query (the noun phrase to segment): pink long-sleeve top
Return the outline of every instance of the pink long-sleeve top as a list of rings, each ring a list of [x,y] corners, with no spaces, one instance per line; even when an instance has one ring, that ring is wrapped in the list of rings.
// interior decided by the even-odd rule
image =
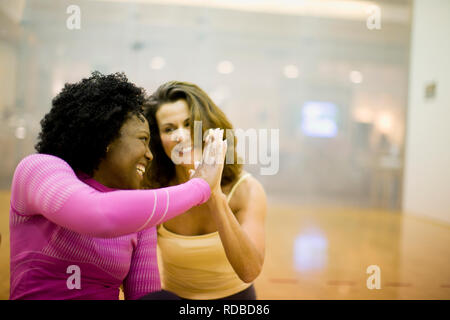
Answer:
[[[207,201],[210,195],[210,186],[203,179],[193,179],[181,185],[153,190],[113,190],[82,174],[78,176],[67,163],[58,157],[42,154],[33,154],[23,159],[17,167],[13,179],[11,191],[10,222],[10,299],[118,299],[120,285],[123,284],[125,299],[135,299],[161,288],[156,255],[156,233],[155,226]]]

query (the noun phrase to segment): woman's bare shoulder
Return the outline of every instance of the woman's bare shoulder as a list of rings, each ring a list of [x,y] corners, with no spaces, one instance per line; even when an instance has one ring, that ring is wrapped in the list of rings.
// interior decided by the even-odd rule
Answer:
[[[262,185],[253,175],[250,175],[240,182],[240,184],[236,188],[230,200],[230,206],[234,207],[238,209],[245,207],[247,207],[248,202],[252,201],[256,201],[265,200],[266,197],[264,189]],[[234,186],[234,184],[244,175],[248,172],[243,171],[239,178],[234,183],[230,184]]]

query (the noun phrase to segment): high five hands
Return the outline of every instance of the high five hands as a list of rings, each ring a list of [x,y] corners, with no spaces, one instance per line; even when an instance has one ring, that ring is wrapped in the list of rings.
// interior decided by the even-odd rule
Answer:
[[[212,194],[220,190],[220,186],[227,147],[227,141],[223,139],[224,130],[220,129],[210,129],[205,139],[205,147],[202,156],[201,163],[195,162],[195,170],[190,169],[189,173],[191,178],[203,178],[210,186]]]

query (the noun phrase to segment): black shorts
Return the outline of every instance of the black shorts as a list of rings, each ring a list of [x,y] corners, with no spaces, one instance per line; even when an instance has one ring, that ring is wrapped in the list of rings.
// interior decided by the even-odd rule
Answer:
[[[140,298],[139,300],[190,300],[188,299],[181,298],[173,293],[165,290],[153,292]],[[223,298],[215,299],[218,300],[256,300],[256,294],[253,283],[251,286],[244,290],[235,294]]]

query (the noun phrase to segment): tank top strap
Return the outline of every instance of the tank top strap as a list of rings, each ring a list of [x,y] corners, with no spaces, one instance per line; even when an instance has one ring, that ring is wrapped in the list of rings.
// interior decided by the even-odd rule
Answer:
[[[230,192],[227,197],[227,202],[229,202],[236,189],[242,181],[246,179],[248,177],[252,175],[249,173],[245,173],[247,174],[242,175],[238,180],[233,186]]]

